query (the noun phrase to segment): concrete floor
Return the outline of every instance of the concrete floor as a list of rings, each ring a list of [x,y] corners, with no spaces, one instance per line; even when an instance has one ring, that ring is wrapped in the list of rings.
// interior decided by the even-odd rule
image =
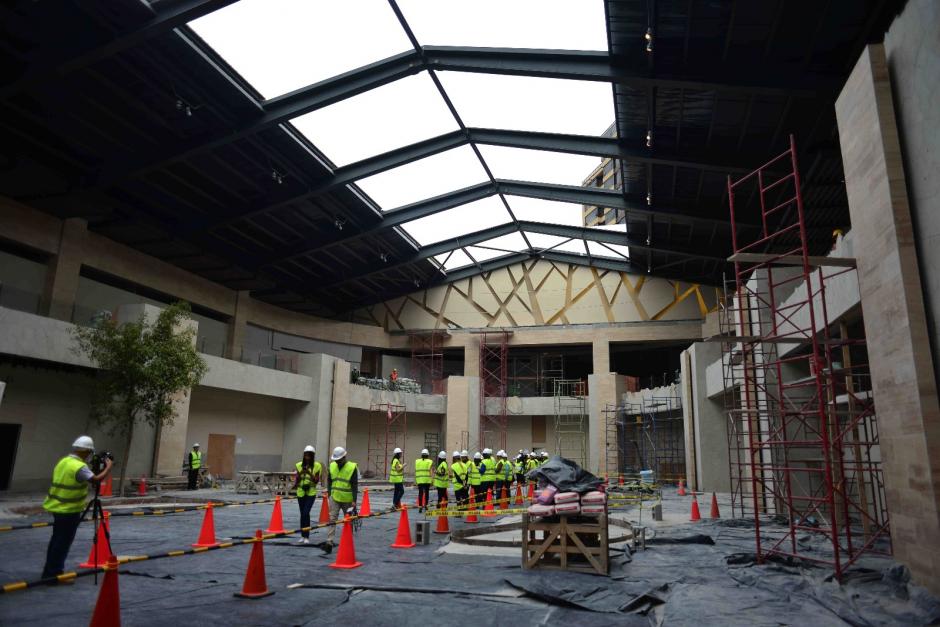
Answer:
[[[723,522],[688,523],[689,500],[666,491],[663,523],[651,523],[648,510],[642,515],[653,539],[647,549],[629,557],[614,551],[610,579],[576,573],[521,571],[519,551],[455,545],[445,536],[433,536],[430,545],[401,550],[390,549],[398,523],[398,515],[366,520],[356,538],[357,557],[365,566],[344,572],[326,567],[335,557],[316,548],[291,545],[293,537],[264,543],[267,583],[276,595],[252,601],[232,597],[242,584],[251,547],[241,546],[202,554],[125,564],[119,573],[123,625],[187,624],[195,620],[204,625],[301,625],[341,620],[366,625],[403,625],[424,622],[436,625],[534,625],[557,621],[594,625],[765,625],[925,624],[940,619],[940,603],[915,586],[881,577],[839,586],[825,580],[827,572],[768,565],[730,567],[725,557],[754,549],[753,529]],[[71,586],[41,587],[0,595],[0,625],[75,625],[88,621],[98,593],[92,577],[83,577]],[[144,555],[189,547],[198,535],[203,515],[201,511],[161,517],[114,517],[111,528],[113,546],[119,555]],[[38,579],[51,528],[0,533],[0,583]],[[269,522],[271,504],[215,509],[216,537],[246,537]],[[86,523],[80,529],[67,564],[74,565],[85,558],[90,547],[92,526]],[[244,495],[204,491],[181,494],[181,500],[246,499]],[[655,539],[686,538],[695,534],[708,534],[716,544],[657,544]],[[390,492],[375,490],[371,495],[373,510],[390,507]],[[287,529],[298,525],[296,503],[286,501],[283,513]],[[895,563],[884,559],[865,562],[871,572],[889,572]],[[21,524],[27,520],[6,514],[0,524]],[[617,514],[636,520],[639,512],[628,509]],[[313,533],[313,542],[326,538],[325,529]],[[405,502],[414,503],[415,491],[408,489]],[[451,525],[458,529],[467,523],[452,517]],[[478,526],[502,521],[482,518]]]

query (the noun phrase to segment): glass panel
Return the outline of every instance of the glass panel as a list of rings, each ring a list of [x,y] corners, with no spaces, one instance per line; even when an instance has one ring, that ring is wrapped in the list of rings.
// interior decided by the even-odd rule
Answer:
[[[472,246],[467,248],[468,253],[478,262],[481,262],[500,257],[506,256],[513,253],[508,253],[505,251],[495,250],[488,248],[482,248],[478,246]]]
[[[513,253],[528,250],[525,240],[519,232],[515,232],[510,234],[488,240],[476,246],[480,247],[484,247],[493,249],[497,249],[503,252],[511,252]]]
[[[421,44],[436,45],[568,49],[577,50],[607,50],[606,23],[603,2],[599,0],[513,0],[509,2],[502,0],[399,0],[399,5]]]
[[[629,258],[629,250],[627,246],[616,244],[610,244],[604,243],[603,245],[597,242],[588,241],[588,246],[592,255],[617,259]]]
[[[458,72],[439,72],[439,77],[466,125],[477,127],[578,134],[597,136],[604,132],[614,118],[612,90],[608,83],[519,76]],[[596,165],[596,157],[593,167],[584,172],[586,177]]]
[[[480,150],[495,178],[525,181],[580,186],[585,178],[596,167],[597,157],[564,153],[496,146],[480,145]]]
[[[565,238],[557,236],[538,233],[526,232],[526,236],[534,248],[539,249],[551,248],[565,241]]]
[[[341,166],[403,146],[460,129],[426,71],[414,76],[407,77],[297,118],[291,122],[336,164]]]
[[[393,209],[401,206],[487,181],[488,178],[479,161],[469,146],[462,146],[358,181],[357,185],[385,210]]]
[[[582,226],[582,205],[532,198],[513,196],[506,196],[509,204],[518,220],[530,221],[575,226]]]
[[[563,252],[576,253],[574,254],[586,255],[584,244],[584,240],[578,239],[575,239],[561,244],[552,250]]]
[[[450,270],[466,266],[474,262],[466,255],[462,249],[452,250],[453,254],[447,253],[439,255],[434,258],[439,264],[443,264],[444,270]]]
[[[307,0],[242,0],[189,23],[190,27],[230,64],[243,77],[266,98],[271,98],[402,52],[413,49],[386,0],[357,0],[353,2],[314,2]]]
[[[498,197],[493,196],[406,223],[402,226],[406,232],[422,246],[511,222],[511,218]]]

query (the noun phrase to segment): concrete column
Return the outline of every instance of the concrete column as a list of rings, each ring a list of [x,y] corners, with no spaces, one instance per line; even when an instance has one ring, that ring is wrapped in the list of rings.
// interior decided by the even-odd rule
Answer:
[[[881,43],[867,46],[835,103],[857,259],[858,275],[880,439],[894,556],[909,567],[915,580],[935,593],[940,593],[940,412],[923,298],[923,292],[886,58]]]
[[[626,387],[625,378],[612,373],[589,375],[588,380],[589,395],[588,402],[589,415],[588,434],[588,459],[585,464],[586,468],[599,476],[603,476],[607,470],[608,453],[615,454],[617,448],[607,451],[607,419],[609,414],[613,420],[613,414],[604,413],[608,406],[615,407],[619,404]]]
[[[337,359],[334,363],[332,382],[332,396],[330,420],[330,437],[331,447],[339,446],[348,447],[347,434],[349,397],[350,363],[343,360]]]
[[[717,343],[694,343],[682,356],[688,356],[688,378],[683,368],[683,388],[688,380],[689,402],[683,397],[683,409],[686,432],[686,463],[689,485],[698,490],[720,492],[730,492],[730,481],[727,418],[723,401],[719,396],[716,400],[707,397],[706,367],[721,359],[721,345]]]
[[[681,381],[680,390],[683,414],[683,424],[685,459],[685,480],[688,486],[696,490],[698,489],[697,476],[697,457],[699,450],[695,441],[695,434],[697,414],[694,402],[693,383],[694,372],[691,347],[680,354],[680,365]]]
[[[441,440],[446,450],[459,450],[470,445],[463,442],[462,436],[464,432],[469,433],[471,442],[478,438],[480,410],[480,385],[478,377],[450,376],[448,380],[444,426],[444,432]]]
[[[71,321],[73,308],[78,286],[79,277],[87,234],[87,222],[79,217],[63,220],[61,229],[57,253],[49,260],[39,313],[46,316],[65,321]]]
[[[606,337],[594,339],[592,348],[593,364],[593,374],[605,374],[611,372],[610,363],[610,358],[609,341]]]
[[[236,293],[235,311],[228,324],[226,345],[225,350],[225,356],[230,359],[238,359],[241,354],[248,319],[250,315],[250,308],[251,300],[249,291],[240,291]]]
[[[480,377],[480,369],[479,365],[480,355],[479,339],[476,337],[471,337],[464,349],[464,376],[469,377]]]
[[[284,422],[284,438],[282,464],[283,470],[289,470],[293,456],[292,451],[302,450],[303,446],[312,443],[317,451],[317,458],[322,462],[327,461],[332,450],[330,436],[334,386],[333,379],[336,358],[318,353],[300,355],[297,362],[299,374],[311,377],[312,401],[298,404],[294,411],[287,415]]]

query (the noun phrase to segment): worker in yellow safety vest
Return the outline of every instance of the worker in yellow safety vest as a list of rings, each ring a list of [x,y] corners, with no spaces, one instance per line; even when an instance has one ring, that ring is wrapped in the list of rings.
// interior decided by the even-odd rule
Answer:
[[[317,486],[321,483],[322,467],[321,463],[315,459],[316,450],[312,445],[308,445],[304,449],[301,461],[295,464],[296,471],[292,489],[296,490],[296,495],[300,513],[301,537],[297,544],[309,544],[310,512],[315,502],[317,491]]]
[[[437,463],[434,474],[433,483],[437,491],[437,506],[439,509],[445,506],[447,501],[447,490],[449,483],[449,467],[446,460],[446,451],[439,451],[437,458]]]
[[[421,457],[415,461],[415,482],[418,489],[418,497],[419,511],[424,511],[429,501],[429,492],[432,481],[431,473],[433,462],[429,457],[429,452],[427,448],[421,450]]]
[[[389,481],[393,487],[393,508],[397,510],[401,508],[401,502],[404,492],[404,464],[402,460],[403,453],[401,448],[396,447],[393,451],[393,457],[390,464],[389,475]]]
[[[330,523],[335,523],[341,510],[344,515],[356,516],[356,503],[358,496],[358,469],[356,464],[347,460],[347,452],[342,446],[336,446],[333,451],[329,467],[328,484],[328,491],[330,498]],[[327,542],[332,545],[337,525],[333,524],[329,530]]]
[[[461,454],[459,450],[452,453],[451,472],[451,479],[454,490],[454,496],[458,506],[463,506],[467,498],[466,489],[466,469],[465,462],[461,461]]]
[[[519,450],[519,452],[513,463],[513,468],[518,485],[522,486],[524,483],[525,467],[527,458],[523,450]]]
[[[549,461],[550,457],[549,453],[546,451],[542,451],[541,454],[541,459],[539,463],[539,466],[543,465]]]
[[[492,456],[492,449],[488,448],[484,448],[482,452],[482,460],[483,468],[481,471],[482,477],[481,490],[481,496],[485,499],[486,495],[488,491],[494,490],[496,479],[496,461]],[[495,499],[495,490],[493,494]]]
[[[188,453],[185,466],[187,467],[188,490],[193,490],[197,489],[197,485],[199,470],[202,466],[201,462],[202,456],[199,443],[194,443],[190,452]]]
[[[528,477],[528,481],[531,485],[537,483],[533,477],[528,476],[530,472],[538,467],[537,456],[537,452],[531,452],[528,457],[526,462],[525,471]]]
[[[485,494],[481,494],[482,472],[481,474],[482,461],[482,457],[479,452],[475,452],[473,456],[473,460],[469,462],[467,475],[472,497],[477,505],[481,504],[485,499]]]
[[[42,507],[53,515],[53,531],[48,545],[46,559],[42,575],[43,579],[55,577],[63,573],[66,559],[86,505],[89,483],[96,485],[110,474],[113,463],[108,455],[101,456],[103,463],[102,470],[97,474],[93,473],[86,462],[92,457],[94,446],[92,438],[82,435],[72,443],[72,453],[60,459],[54,468],[51,485]]]

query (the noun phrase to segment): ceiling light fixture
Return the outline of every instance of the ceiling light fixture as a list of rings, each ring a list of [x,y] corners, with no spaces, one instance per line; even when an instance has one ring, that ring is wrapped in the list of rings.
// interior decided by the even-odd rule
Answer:
[[[652,146],[652,129],[648,129],[646,136],[646,147],[649,147],[648,148]]]
[[[651,53],[653,49],[653,34],[652,27],[648,27],[644,36],[644,38],[646,41],[646,52]]]
[[[646,197],[647,205],[650,206],[652,205],[652,193],[650,192],[648,192]]]
[[[275,169],[272,169],[271,176],[272,180],[278,184],[283,184],[284,175],[279,172]]]
[[[186,102],[182,99],[178,98],[175,105],[177,110],[183,112],[187,117],[191,117],[193,112],[193,108]]]
[[[341,231],[343,230],[346,221],[339,217],[335,217],[334,224],[337,229]]]
[[[388,263],[388,257],[387,253],[383,252],[379,254],[379,256],[380,260],[384,263]]]

